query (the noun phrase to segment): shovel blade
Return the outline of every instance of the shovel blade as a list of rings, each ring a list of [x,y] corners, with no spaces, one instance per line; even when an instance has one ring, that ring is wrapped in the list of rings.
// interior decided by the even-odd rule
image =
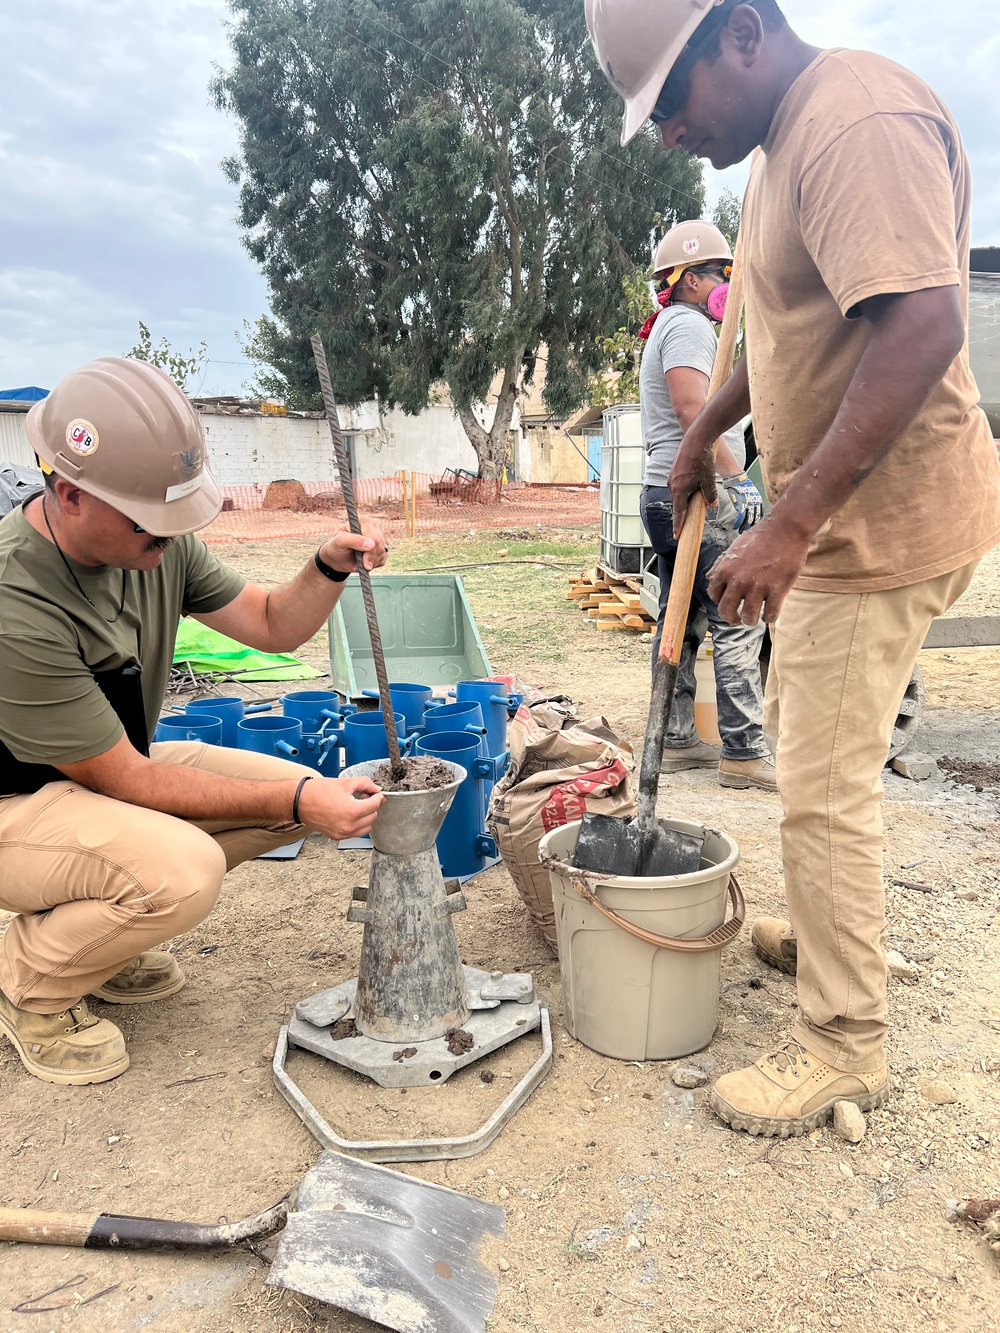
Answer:
[[[635,876],[640,873],[641,843],[640,831],[636,819],[628,820],[621,817],[587,813],[583,816],[572,863],[577,868],[601,874]]]
[[[700,867],[704,838],[667,828],[659,824],[642,838],[640,848],[640,867],[636,873],[642,877],[659,878],[697,872]]]
[[[478,1251],[489,1236],[504,1236],[505,1212],[495,1205],[328,1150],[303,1177],[267,1281],[349,1311],[401,1333],[484,1333],[496,1300],[498,1280],[481,1262]]]
[[[627,821],[623,818],[596,814],[584,814],[573,859],[574,867],[597,873],[622,876],[659,878],[696,872],[700,867],[703,838],[666,828],[658,821],[651,829],[644,829],[637,818]]]

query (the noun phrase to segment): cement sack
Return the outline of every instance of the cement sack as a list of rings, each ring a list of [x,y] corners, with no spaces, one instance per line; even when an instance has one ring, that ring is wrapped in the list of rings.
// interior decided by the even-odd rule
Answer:
[[[544,834],[561,825],[581,819],[585,812],[627,817],[636,813],[633,785],[634,761],[632,747],[616,735],[603,717],[578,721],[572,701],[560,696],[520,707],[508,727],[508,742],[511,756],[509,770],[493,790],[487,824],[531,918],[555,954],[557,950],[554,910],[548,873],[538,863],[538,844]]]

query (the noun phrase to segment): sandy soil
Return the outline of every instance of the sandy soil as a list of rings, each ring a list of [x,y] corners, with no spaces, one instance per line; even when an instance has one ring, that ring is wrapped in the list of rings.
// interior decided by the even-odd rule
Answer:
[[[885,813],[889,944],[913,963],[913,981],[891,981],[893,1100],[869,1118],[865,1139],[853,1147],[827,1128],[802,1141],[763,1141],[729,1131],[707,1111],[704,1088],[685,1092],[671,1080],[672,1063],[626,1063],[600,1056],[565,1035],[559,967],[535,934],[501,865],[467,886],[468,910],[454,918],[463,956],[470,965],[531,972],[554,1021],[553,1072],[488,1150],[467,1160],[404,1167],[408,1174],[504,1204],[508,1239],[486,1256],[499,1270],[500,1292],[490,1331],[550,1333],[751,1333],[969,1331],[995,1326],[1000,1272],[977,1236],[946,1219],[945,1199],[1000,1194],[1000,1042],[998,788],[958,786],[941,773],[920,785],[888,774]],[[293,863],[255,862],[234,872],[212,917],[173,947],[190,980],[181,994],[159,1005],[94,1009],[122,1024],[133,1062],[125,1077],[91,1088],[50,1087],[26,1076],[8,1043],[0,1047],[0,1205],[80,1212],[122,1212],[211,1221],[253,1215],[287,1191],[316,1157],[317,1145],[273,1087],[269,1062],[275,1035],[298,999],[356,974],[362,928],[344,920],[351,888],[367,879],[366,856],[311,838]],[[266,1285],[267,1250],[201,1257],[1,1246],[0,1330],[155,1330],[159,1333],[364,1333],[366,1322]],[[578,699],[582,715],[602,712],[631,740],[642,739],[649,648],[628,634],[599,634],[560,596],[565,570],[541,571],[534,585],[553,594],[533,633],[536,646],[506,660],[492,628],[483,630],[494,668]],[[350,1136],[469,1132],[484,1120],[537,1049],[533,1036],[429,1089],[387,1091],[298,1053],[294,1072],[328,1118]],[[998,648],[922,654],[929,708],[916,747],[933,755],[996,761]],[[703,771],[672,776],[662,789],[661,811],[722,827],[737,839],[751,915],[782,910],[776,798],[723,790]],[[793,1021],[794,983],[757,962],[746,933],[724,957],[719,1028],[709,1049],[683,1062],[714,1074],[761,1055]],[[304,552],[276,545],[234,548],[229,557],[250,575],[274,582],[296,568]],[[974,585],[975,611],[995,610],[999,566],[990,561]],[[467,579],[481,625],[499,618],[474,577]],[[955,1100],[937,1105],[925,1095],[929,1081],[949,1084]],[[67,1283],[30,1318],[14,1307]],[[305,655],[324,666],[324,644],[317,638]]]

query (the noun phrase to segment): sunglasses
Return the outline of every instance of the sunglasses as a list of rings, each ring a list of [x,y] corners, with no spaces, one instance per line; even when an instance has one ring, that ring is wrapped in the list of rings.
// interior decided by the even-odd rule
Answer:
[[[705,21],[705,31],[698,29],[695,37],[683,47],[659,93],[657,100],[649,116],[650,121],[655,124],[664,123],[674,118],[684,107],[690,94],[690,77],[693,67],[704,54],[727,21],[732,6],[725,5],[718,8],[715,14]]]

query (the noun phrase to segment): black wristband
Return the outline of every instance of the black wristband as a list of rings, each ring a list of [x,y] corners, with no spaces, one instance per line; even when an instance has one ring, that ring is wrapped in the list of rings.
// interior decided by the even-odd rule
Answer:
[[[300,824],[299,811],[299,802],[301,793],[305,784],[312,779],[312,775],[307,775],[300,780],[296,788],[293,799],[292,810],[292,817],[291,822],[294,824]]]
[[[315,566],[320,573],[333,582],[344,582],[349,576],[351,571],[345,572],[341,572],[336,570],[324,562],[317,550],[314,557]]]

